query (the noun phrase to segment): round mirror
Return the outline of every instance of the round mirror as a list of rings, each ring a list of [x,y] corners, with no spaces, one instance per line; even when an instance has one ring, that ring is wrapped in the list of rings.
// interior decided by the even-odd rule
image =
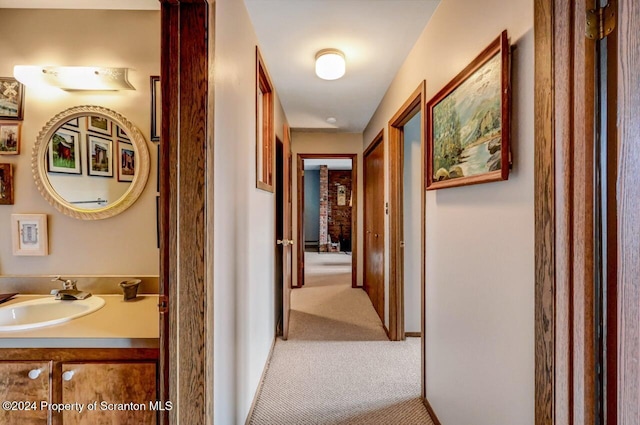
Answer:
[[[97,106],[78,106],[66,110],[51,118],[38,135],[32,154],[32,168],[36,185],[43,197],[59,211],[72,217],[87,220],[104,219],[121,213],[134,203],[144,189],[148,178],[150,163],[145,139],[137,128],[122,115],[109,109]]]

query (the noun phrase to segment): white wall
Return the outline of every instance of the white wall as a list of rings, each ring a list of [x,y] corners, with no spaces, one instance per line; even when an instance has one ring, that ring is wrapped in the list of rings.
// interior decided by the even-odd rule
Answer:
[[[386,129],[388,121],[424,78],[427,82],[427,101],[446,84],[506,28],[516,48],[513,59],[513,103],[512,134],[514,168],[508,181],[426,192],[426,358],[427,398],[443,424],[534,424],[534,258],[533,81],[533,2],[529,0],[443,0],[395,78],[364,133],[364,142],[368,145],[382,127]]]
[[[59,213],[38,192],[31,173],[31,151],[40,130],[54,115],[67,108],[80,105],[100,105],[114,110],[124,115],[137,126],[148,141],[150,129],[150,75],[158,75],[160,67],[160,13],[156,11],[131,11],[0,9],[1,46],[0,76],[13,76],[13,65],[90,65],[131,67],[130,80],[137,90],[113,92],[89,92],[43,91],[27,87],[22,132],[20,154],[16,156],[0,156],[0,162],[14,163],[15,204],[11,206],[0,205],[0,275],[43,275],[60,274],[73,276],[84,275],[158,275],[158,253],[156,237],[156,143],[147,142],[151,158],[150,176],[145,191],[132,207],[116,217],[90,222],[75,219]],[[17,257],[12,255],[10,228],[10,216],[17,213],[43,213],[48,215],[50,255],[43,257]]]
[[[292,135],[292,145],[293,165],[292,180],[293,208],[292,212],[293,222],[293,237],[297,237],[298,228],[297,217],[298,205],[297,188],[297,154],[305,153],[316,154],[357,154],[357,242],[357,285],[362,286],[362,253],[363,247],[362,240],[363,218],[363,176],[362,149],[363,143],[362,134],[358,133],[301,132],[293,130]],[[293,264],[297,265],[297,249],[293,249]],[[293,278],[293,284],[297,285],[297,273],[294,269]]]
[[[421,153],[421,139],[420,135],[422,115],[419,111],[404,127],[403,206],[404,221],[403,238],[405,243],[404,252],[404,276],[403,281],[405,306],[404,304],[405,332],[421,332],[421,304],[420,300],[421,294],[421,220],[421,188],[423,187],[421,171],[422,164]]]
[[[257,39],[243,2],[235,0],[217,0],[216,4],[214,88],[215,92],[215,117],[214,138],[215,152],[214,281],[214,422],[219,425],[244,424],[259,383],[275,335],[274,310],[274,298],[275,194],[256,189],[255,176],[256,142],[255,113],[255,49]],[[282,141],[285,118],[276,93],[275,108],[275,132]]]

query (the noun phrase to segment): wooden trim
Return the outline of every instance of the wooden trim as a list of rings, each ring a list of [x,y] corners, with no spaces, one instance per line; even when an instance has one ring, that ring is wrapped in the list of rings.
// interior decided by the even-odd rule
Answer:
[[[159,349],[153,348],[76,348],[72,349],[66,348],[2,348],[0,351],[0,361],[42,361],[65,362],[84,362],[99,361],[103,362],[116,361],[156,361],[159,357]]]
[[[374,138],[367,148],[364,150],[363,154],[363,158],[369,156],[370,154],[378,145],[379,144],[384,142],[384,129],[382,129]]]
[[[422,336],[422,332],[405,332],[405,337],[420,337]]]
[[[261,393],[264,382],[273,354],[276,342],[276,338],[274,336],[271,346],[267,359],[264,366],[258,386],[255,392],[251,406],[247,416],[245,420],[245,425],[249,425],[255,409],[259,395]]]
[[[301,288],[304,284],[305,255],[304,226],[303,227],[304,219],[304,188],[303,161],[299,154],[296,160],[297,192],[297,241],[298,243],[296,268],[297,270],[297,284],[295,287]]]
[[[389,327],[391,340],[404,340],[404,256],[401,241],[404,237],[403,203],[404,135],[404,125],[420,111],[423,121],[425,116],[424,96],[426,83],[424,79],[417,88],[405,102],[388,123],[389,141],[389,233],[390,242],[389,249],[390,253],[389,274]],[[424,146],[424,131],[421,133],[421,146]]]
[[[358,213],[357,204],[358,193],[357,168],[358,154],[340,153],[321,154],[313,153],[297,153],[297,167],[298,183],[297,187],[298,207],[297,216],[298,220],[297,224],[298,256],[297,262],[298,270],[298,283],[295,287],[302,287],[304,283],[304,196],[303,159],[351,159],[352,163],[352,189],[353,193],[352,218],[352,288],[358,287],[357,280],[357,234],[358,222],[357,217]]]
[[[161,78],[163,102],[161,157],[161,200],[160,204],[162,228],[160,258],[162,291],[167,294],[168,312],[161,320],[163,331],[169,333],[161,352],[161,365],[166,381],[161,387],[163,391],[162,399],[173,401],[174,407],[168,414],[168,422],[173,423],[205,424],[213,421],[213,326],[211,322],[213,303],[213,266],[212,262],[213,220],[207,213],[211,211],[213,188],[212,176],[213,140],[212,121],[213,85],[209,83],[209,65],[215,34],[214,7],[204,0],[185,2],[162,0],[162,28],[161,75],[172,78]]]
[[[638,362],[640,355],[640,286],[638,278],[640,274],[640,259],[638,255],[640,251],[640,215],[638,208],[640,201],[640,187],[637,182],[640,171],[640,120],[637,112],[640,108],[640,99],[638,95],[640,84],[640,77],[637,71],[640,66],[640,48],[637,35],[640,31],[640,4],[635,0],[618,0],[618,58],[617,62],[618,138],[618,199],[617,203],[618,221],[618,274],[617,285],[619,298],[617,307],[618,317],[618,424],[623,425],[640,424],[640,413],[638,407],[640,396],[640,368]]]
[[[256,152],[256,188],[274,193],[274,180],[275,144],[274,115],[274,104],[273,85],[270,78],[265,64],[257,45],[256,48]],[[262,122],[259,121],[259,114],[260,106],[257,101],[258,90],[262,92]],[[262,152],[262,157],[257,154],[260,149]],[[258,170],[263,172],[259,175]],[[262,163],[260,163],[260,158],[262,158]],[[258,130],[262,129],[262,133]]]
[[[441,425],[441,423],[432,407],[426,398],[422,398],[423,403],[426,408],[428,413],[431,418],[434,425]]]

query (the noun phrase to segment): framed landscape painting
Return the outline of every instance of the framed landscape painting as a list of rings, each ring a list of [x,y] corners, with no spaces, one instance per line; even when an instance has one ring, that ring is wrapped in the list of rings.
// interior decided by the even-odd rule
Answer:
[[[47,172],[53,173],[82,174],[80,150],[80,132],[61,127],[57,129],[51,138],[47,151]]]
[[[508,179],[510,163],[510,64],[509,45],[506,30],[495,40],[458,75],[427,103],[428,125],[426,159],[426,189],[430,190],[504,180]]]

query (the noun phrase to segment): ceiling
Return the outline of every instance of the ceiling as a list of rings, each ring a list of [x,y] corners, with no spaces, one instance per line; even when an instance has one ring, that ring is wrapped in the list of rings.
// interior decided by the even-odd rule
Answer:
[[[261,52],[291,127],[295,129],[323,129],[347,132],[362,132],[372,116],[397,72],[437,7],[439,0],[245,0],[258,37]],[[316,76],[314,70],[316,53],[323,48],[336,48],[344,52],[346,59],[346,75],[339,80],[325,81]],[[331,124],[325,120],[333,116],[337,123]]]
[[[368,123],[397,72],[441,0],[244,0],[255,28],[262,54],[291,128],[300,130],[354,132],[362,132]],[[159,0],[0,0],[0,8],[122,9],[129,10],[159,10]],[[315,54],[324,48],[337,48],[344,52],[347,64],[345,77],[332,81],[321,80],[314,74]],[[334,125],[326,121],[329,116],[336,119]]]
[[[304,170],[319,170],[321,165],[327,165],[329,170],[352,170],[352,159],[326,159],[308,158],[303,160],[304,162]]]

